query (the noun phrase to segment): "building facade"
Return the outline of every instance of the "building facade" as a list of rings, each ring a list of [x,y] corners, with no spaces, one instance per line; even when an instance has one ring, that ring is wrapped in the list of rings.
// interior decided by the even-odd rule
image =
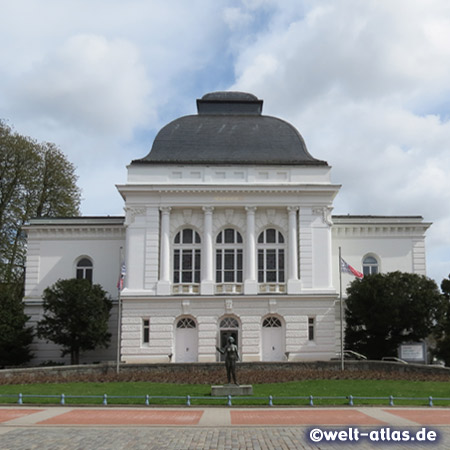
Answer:
[[[312,157],[298,131],[285,121],[262,114],[262,101],[250,94],[231,92],[216,92],[197,100],[198,114],[179,118],[165,126],[158,134],[148,156],[130,162],[126,184],[117,186],[125,205],[125,217],[102,217],[32,220],[28,226],[28,253],[25,303],[34,323],[42,316],[42,291],[60,278],[83,277],[100,284],[117,300],[117,281],[123,261],[126,273],[120,295],[122,309],[118,318],[116,307],[111,318],[111,328],[115,339],[120,334],[120,359],[127,363],[188,362],[216,362],[222,357],[215,346],[223,346],[228,336],[235,337],[243,361],[327,360],[335,355],[339,341],[339,246],[348,263],[367,274],[397,270],[425,274],[425,233],[429,225],[419,216],[332,216],[333,201],[341,186],[331,183],[329,164]],[[38,360],[59,360],[58,349],[49,344],[36,341],[34,350]],[[85,361],[114,359],[118,344],[114,339],[109,350],[84,355]],[[351,281],[350,275],[343,275],[344,285]]]

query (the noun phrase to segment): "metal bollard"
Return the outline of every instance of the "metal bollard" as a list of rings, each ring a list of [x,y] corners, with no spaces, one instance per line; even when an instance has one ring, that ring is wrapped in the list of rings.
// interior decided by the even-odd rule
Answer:
[[[148,406],[149,404],[149,395],[147,394],[145,398],[145,405]]]
[[[433,407],[433,400],[431,395],[429,398],[429,407]]]
[[[60,404],[63,405],[65,405],[65,395],[63,394],[61,394]]]
[[[187,400],[186,404],[187,406],[191,406],[191,399],[190,395],[187,395]]]
[[[349,398],[349,404],[350,406],[354,406],[353,400],[353,396],[351,395],[347,398]]]
[[[271,394],[269,397],[269,406],[273,406],[273,398]]]
[[[227,406],[232,406],[232,399],[231,395],[228,395],[228,401]]]
[[[394,406],[394,397],[391,395],[389,398],[389,406]]]
[[[313,396],[311,394],[309,397],[309,406],[314,406],[313,400]]]
[[[107,402],[107,394],[104,394],[103,399],[103,405],[107,406],[105,405],[109,404]]]
[[[23,398],[22,393],[19,393],[18,398],[18,404],[21,405],[23,404]]]

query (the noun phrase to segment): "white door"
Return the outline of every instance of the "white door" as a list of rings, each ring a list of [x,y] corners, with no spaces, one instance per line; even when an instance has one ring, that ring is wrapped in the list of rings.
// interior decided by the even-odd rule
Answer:
[[[285,359],[284,348],[284,336],[282,322],[276,317],[268,317],[263,321],[262,332],[262,357],[263,361],[281,361]]]
[[[198,358],[198,337],[196,324],[194,320],[189,318],[183,318],[178,321],[176,332],[176,339],[175,358],[176,362],[197,362]]]

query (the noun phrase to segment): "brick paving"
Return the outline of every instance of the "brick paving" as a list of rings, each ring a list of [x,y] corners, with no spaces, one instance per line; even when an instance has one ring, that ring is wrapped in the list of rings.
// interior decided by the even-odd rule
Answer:
[[[438,449],[450,449],[450,426],[435,426],[439,423],[445,423],[450,414],[450,409],[440,408],[281,408],[114,408],[41,407],[33,410],[17,407],[0,407],[0,417],[4,418],[0,425],[0,450],[62,450],[66,449],[93,450],[145,449],[178,450],[230,450],[239,449],[274,450],[297,449],[356,449],[361,450],[379,448]],[[367,439],[362,439],[357,442],[328,442],[312,443],[308,438],[310,429],[317,427],[304,425],[315,424],[324,430],[347,430],[356,424],[361,431],[379,430],[383,426],[398,430],[418,431],[424,426],[437,431],[440,437],[438,442],[428,443],[416,442],[412,443],[384,442],[372,443]],[[85,420],[80,419],[84,414]]]

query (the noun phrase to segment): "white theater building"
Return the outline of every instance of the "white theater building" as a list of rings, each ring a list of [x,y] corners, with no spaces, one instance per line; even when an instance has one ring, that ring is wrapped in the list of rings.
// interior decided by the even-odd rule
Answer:
[[[87,277],[108,291],[115,303],[111,321],[112,343],[109,349],[90,352],[80,357],[85,362],[115,360],[117,346],[118,296],[117,283],[123,258],[126,273],[122,292],[120,359],[127,363],[188,362],[213,362],[221,360],[215,346],[222,346],[229,335],[235,336],[243,361],[329,360],[339,350],[339,246],[344,260],[363,273],[399,271],[425,274],[425,232],[430,225],[419,216],[332,216],[333,202],[341,187],[330,180],[331,166],[310,156],[301,136],[293,126],[280,119],[262,115],[262,101],[250,94],[233,92],[215,92],[197,101],[198,114],[179,118],[165,126],[157,135],[150,154],[129,164],[127,183],[117,187],[124,200],[125,217],[94,217],[35,219],[26,227],[28,239],[25,303],[33,324],[42,317],[42,291],[60,278]],[[50,343],[36,341],[33,348],[36,362],[61,360],[58,348]],[[343,274],[344,288],[353,278]]]

